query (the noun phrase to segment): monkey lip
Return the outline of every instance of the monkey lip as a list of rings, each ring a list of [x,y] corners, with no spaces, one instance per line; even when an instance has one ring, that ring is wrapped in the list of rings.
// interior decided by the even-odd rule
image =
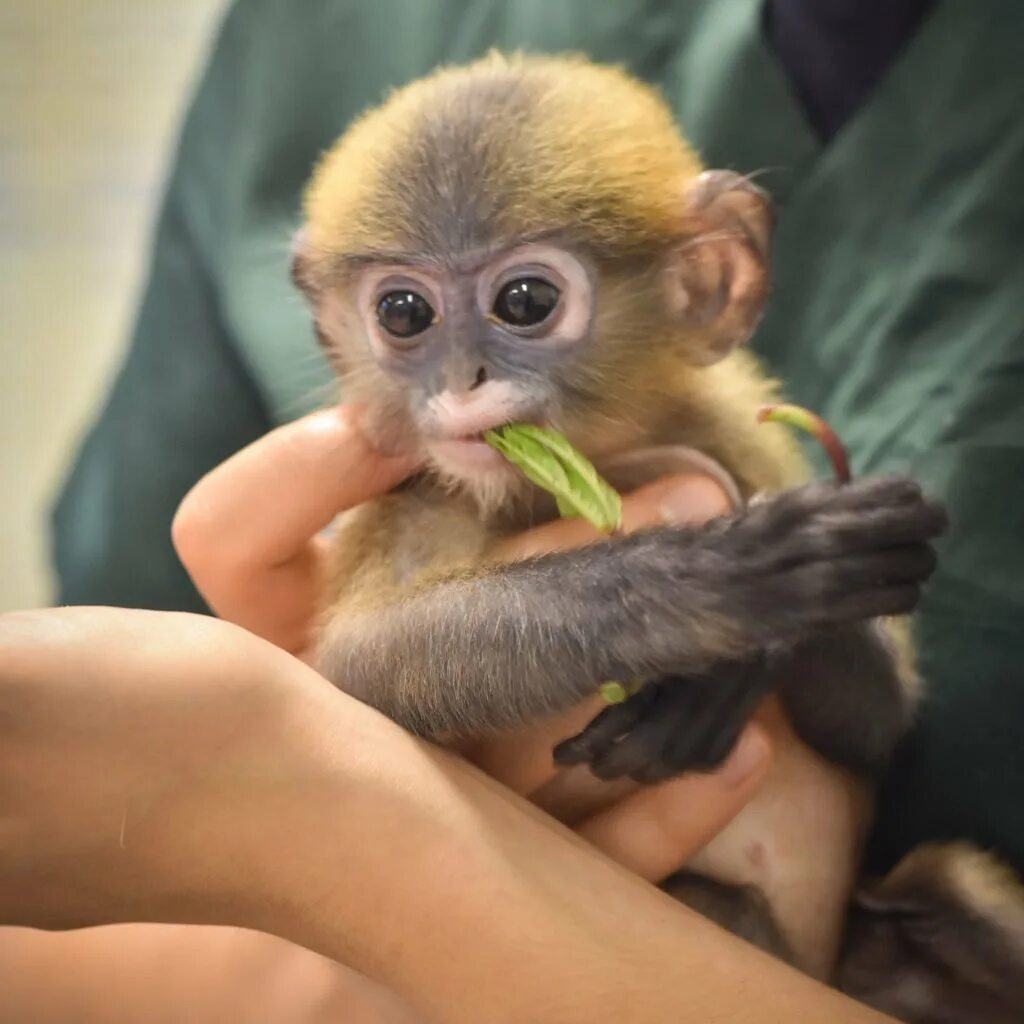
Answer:
[[[429,446],[430,453],[441,469],[459,476],[476,475],[487,472],[508,471],[512,468],[502,455],[483,440],[482,434],[473,434],[457,438],[432,441]]]
[[[464,426],[464,432],[435,438],[429,441],[427,446],[430,457],[443,472],[456,477],[473,478],[487,477],[493,480],[505,475],[515,477],[518,472],[501,454],[484,440],[485,434],[490,430],[516,422],[532,422],[546,426],[546,417],[528,414],[497,420],[487,417],[476,417]]]

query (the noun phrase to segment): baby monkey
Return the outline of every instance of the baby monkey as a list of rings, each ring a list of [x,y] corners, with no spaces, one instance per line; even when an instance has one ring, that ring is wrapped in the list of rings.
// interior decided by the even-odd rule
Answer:
[[[898,634],[879,620],[911,611],[935,562],[930,543],[944,528],[943,511],[906,478],[862,479],[847,486],[804,482],[807,467],[783,427],[757,425],[754,412],[776,389],[741,346],[756,327],[768,289],[767,254],[773,218],[764,194],[737,173],[704,170],[657,94],[620,71],[580,59],[491,56],[467,67],[442,70],[399,91],[355,123],[320,162],[307,191],[292,273],[312,305],[316,331],[351,400],[366,407],[366,428],[382,449],[418,452],[424,469],[399,489],[344,516],[319,639],[319,668],[338,685],[424,736],[475,735],[570,710],[606,679],[643,679],[636,696],[607,710],[555,752],[562,764],[588,764],[596,776],[649,782],[721,762],[764,695],[776,691],[798,737],[826,759],[856,774],[867,792],[911,719],[918,687]],[[914,1021],[982,1019],[944,1016],[954,987],[965,1006],[986,1005],[989,1021],[1017,1019],[1024,953],[1021,900],[983,856],[946,847],[909,861],[865,903],[841,978],[854,993]],[[628,489],[683,465],[715,473],[734,500],[736,513],[696,529],[657,528],[577,549],[502,565],[496,552],[507,535],[555,515],[554,507],[482,440],[484,430],[513,421],[551,424],[587,455],[616,487]],[[707,857],[664,883],[667,890],[753,941],[817,973],[832,975],[834,951],[824,953],[757,887]],[[977,959],[958,925],[969,918],[1012,968],[1000,976],[960,967]],[[849,897],[848,886],[832,895],[838,921]],[[987,899],[995,889],[1012,894],[1003,910]]]

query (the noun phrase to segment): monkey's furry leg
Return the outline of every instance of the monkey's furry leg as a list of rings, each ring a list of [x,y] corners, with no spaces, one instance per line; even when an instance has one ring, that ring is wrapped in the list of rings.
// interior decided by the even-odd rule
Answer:
[[[732,933],[786,962],[794,962],[793,953],[775,918],[771,906],[761,890],[751,885],[737,885],[718,881],[684,869],[673,874],[661,884],[661,888],[673,897]]]
[[[916,679],[879,622],[868,622],[823,631],[787,653],[735,663],[722,663],[702,677],[664,677],[648,684],[628,702],[604,710],[584,732],[555,749],[561,763],[588,763],[597,776],[611,778],[625,774],[641,782],[654,782],[686,770],[710,770],[724,760],[740,732],[767,692],[778,692],[796,733],[808,747],[863,779],[866,794],[871,776],[885,765],[899,736],[907,728],[916,696]],[[851,825],[842,812],[832,821],[805,777],[808,769],[817,774],[809,751],[780,767],[781,775],[749,805],[744,815],[710,844],[669,891],[725,927],[824,980],[833,970],[847,901],[856,871],[856,832],[849,832],[849,850],[841,844]],[[814,839],[800,824],[800,814],[823,814],[832,822],[828,838]],[[747,851],[752,848],[767,850],[766,861],[754,862]],[[825,856],[833,868],[823,871],[817,866]],[[833,794],[838,809],[845,799],[839,791]],[[805,899],[793,899],[796,891],[807,893]]]
[[[850,995],[909,1024],[1020,1024],[1024,1019],[1024,889],[1012,872],[992,857],[967,844],[924,845],[911,853],[882,881],[867,885],[855,898],[837,974],[837,985]]]
[[[875,478],[839,487],[818,482],[788,491],[733,516],[692,529],[660,529],[506,565],[484,566],[424,583],[381,603],[341,607],[327,623],[319,646],[319,667],[336,684],[424,735],[510,726],[571,707],[604,679],[657,676],[672,671],[699,676],[717,662],[755,657],[763,651],[788,647],[830,625],[908,611],[916,604],[919,586],[935,566],[929,542],[944,529],[944,513],[905,478]]]

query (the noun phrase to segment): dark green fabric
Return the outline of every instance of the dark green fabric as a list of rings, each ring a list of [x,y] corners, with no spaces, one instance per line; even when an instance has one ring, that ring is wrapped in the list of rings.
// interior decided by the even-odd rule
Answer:
[[[619,62],[661,85],[708,164],[755,172],[779,202],[775,298],[754,343],[797,400],[823,411],[849,442],[857,470],[911,469],[949,501],[954,527],[921,617],[919,635],[932,693],[886,787],[872,860],[880,867],[922,838],[964,836],[992,845],[1024,867],[1024,277],[1024,9],[1017,0],[940,4],[864,106],[824,149],[816,142],[760,34],[759,1],[430,0],[242,0],[229,14],[188,118],[158,232],[153,269],[128,358],[61,498],[56,517],[56,550],[63,599],[161,607],[199,607],[166,539],[173,509],[192,482],[231,451],[323,398],[330,379],[313,343],[305,311],[287,280],[287,251],[303,181],[316,157],[356,113],[391,87],[446,61],[463,61],[491,48],[574,49]]]

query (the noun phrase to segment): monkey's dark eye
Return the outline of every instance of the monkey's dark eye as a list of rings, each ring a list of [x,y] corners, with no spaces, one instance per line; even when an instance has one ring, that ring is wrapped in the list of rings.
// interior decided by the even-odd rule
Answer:
[[[528,327],[543,323],[557,306],[560,296],[558,288],[545,279],[534,277],[524,277],[508,282],[500,291],[495,300],[493,311],[495,316],[507,324],[517,327]]]
[[[379,301],[377,307],[378,321],[387,332],[398,338],[408,338],[421,333],[431,326],[435,318],[434,310],[424,297],[417,293],[409,290],[397,290],[385,294]]]

